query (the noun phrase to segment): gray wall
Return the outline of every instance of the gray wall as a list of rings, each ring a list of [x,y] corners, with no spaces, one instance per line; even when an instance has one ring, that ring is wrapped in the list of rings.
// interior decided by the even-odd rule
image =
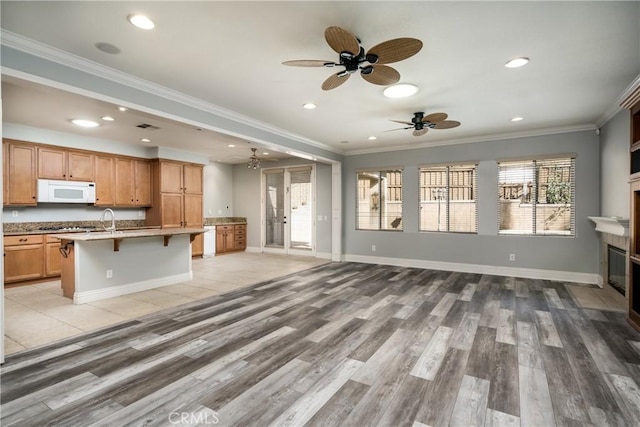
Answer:
[[[629,186],[628,182],[630,170],[630,114],[628,110],[622,110],[605,124],[601,129],[600,140],[601,172],[601,216],[615,216],[629,218],[630,211],[629,202]]]
[[[245,164],[233,165],[233,196],[234,216],[247,217],[248,226],[247,239],[247,247],[260,247],[260,239],[261,233],[260,229],[261,207],[260,171],[248,169]],[[316,220],[316,253],[331,253],[331,166],[327,164],[316,163],[316,217],[323,217],[322,221]],[[301,165],[306,165],[313,162],[301,159],[289,159],[266,165],[266,167],[279,167]],[[323,220],[326,215],[327,221]]]
[[[429,148],[360,155],[346,156],[343,165],[343,208],[344,216],[343,239],[344,253],[348,255],[372,256],[524,268],[528,268],[590,273],[599,273],[599,253],[598,238],[593,225],[587,217],[599,214],[600,186],[598,137],[592,131],[571,133]],[[506,236],[497,234],[497,172],[496,159],[502,159],[562,153],[576,153],[576,237],[526,236]],[[418,232],[418,166],[436,163],[478,161],[478,201],[479,231],[477,235]],[[393,167],[404,166],[404,231],[355,231],[356,171],[360,169]],[[509,253],[516,254],[516,261],[509,262]],[[372,252],[371,245],[376,245],[376,252]]]
[[[205,166],[203,172],[203,190],[204,208],[203,212],[205,217],[225,217],[234,216],[233,201],[233,165],[216,162],[211,162]]]

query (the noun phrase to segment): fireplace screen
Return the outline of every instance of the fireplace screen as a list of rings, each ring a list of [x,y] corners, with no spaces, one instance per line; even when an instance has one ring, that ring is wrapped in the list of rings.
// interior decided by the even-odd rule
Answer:
[[[623,250],[610,246],[608,246],[608,283],[615,289],[623,295],[625,295],[625,261],[626,255]]]

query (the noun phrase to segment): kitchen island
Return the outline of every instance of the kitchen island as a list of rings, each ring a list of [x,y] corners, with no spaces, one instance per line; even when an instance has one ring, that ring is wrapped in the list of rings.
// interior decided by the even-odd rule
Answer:
[[[73,298],[74,304],[80,304],[183,282],[192,279],[191,258],[191,243],[196,236],[204,232],[204,228],[165,228],[163,229],[146,229],[109,232],[67,233],[52,235],[60,239],[60,251],[62,255],[62,269],[61,280],[64,297]]]

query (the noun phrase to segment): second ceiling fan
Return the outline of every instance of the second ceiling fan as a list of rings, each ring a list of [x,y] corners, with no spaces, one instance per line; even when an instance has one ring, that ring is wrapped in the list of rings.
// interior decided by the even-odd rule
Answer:
[[[429,129],[448,129],[460,126],[460,122],[452,120],[446,120],[448,116],[446,113],[438,112],[440,113],[434,113],[424,116],[424,112],[416,112],[410,122],[397,120],[391,120],[391,121],[407,125],[406,127],[395,129],[392,130],[399,130],[414,129],[412,134],[415,136],[420,136],[426,134]]]
[[[373,84],[386,86],[396,83],[401,79],[398,71],[384,64],[396,62],[409,58],[419,52],[423,45],[420,40],[413,38],[401,38],[389,40],[372,47],[369,51],[365,51],[356,37],[348,31],[336,26],[330,26],[325,31],[325,38],[330,47],[339,54],[338,62],[327,60],[294,60],[282,62],[284,65],[306,67],[344,67],[344,69],[326,79],[322,85],[322,90],[331,90],[343,84],[351,75],[359,70],[364,79]]]

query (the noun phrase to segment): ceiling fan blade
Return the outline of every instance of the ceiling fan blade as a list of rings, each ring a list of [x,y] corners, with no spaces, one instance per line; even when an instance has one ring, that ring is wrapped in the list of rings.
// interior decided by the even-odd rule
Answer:
[[[436,123],[434,129],[447,129],[454,128],[460,126],[461,123],[457,121],[450,120],[447,120]]]
[[[338,75],[344,72],[338,72],[340,73],[333,74],[322,83],[322,89],[326,91],[329,90],[334,89],[341,85],[348,80],[351,74],[348,73],[343,75]]]
[[[372,84],[381,85],[385,86],[393,84],[400,80],[400,75],[398,71],[391,67],[383,65],[373,65],[373,71],[368,74],[361,73],[362,77],[367,81]]]
[[[445,113],[433,113],[423,117],[422,121],[425,122],[435,123],[443,121],[447,119],[448,115]]]
[[[325,31],[325,38],[330,47],[339,54],[346,51],[354,55],[358,55],[360,48],[359,42],[355,36],[349,32],[337,26],[330,26]]]
[[[373,47],[366,53],[369,55],[376,55],[378,58],[376,64],[386,64],[400,61],[408,58],[414,55],[420,51],[423,45],[423,44],[420,40],[412,38],[397,38],[399,39],[388,40]]]
[[[396,131],[401,130],[405,130],[413,128],[413,126],[409,126],[407,127],[398,128],[384,131],[383,132],[383,133],[388,132]]]
[[[333,61],[327,60],[289,60],[291,61],[286,61],[281,64],[289,66],[308,67],[316,67],[333,66],[337,65]]]
[[[389,120],[396,123],[399,123],[409,125],[413,127],[413,123],[405,121],[393,120]]]
[[[427,133],[428,132],[428,128],[424,128],[419,130],[414,130],[412,134],[414,135],[412,136],[421,136]]]

